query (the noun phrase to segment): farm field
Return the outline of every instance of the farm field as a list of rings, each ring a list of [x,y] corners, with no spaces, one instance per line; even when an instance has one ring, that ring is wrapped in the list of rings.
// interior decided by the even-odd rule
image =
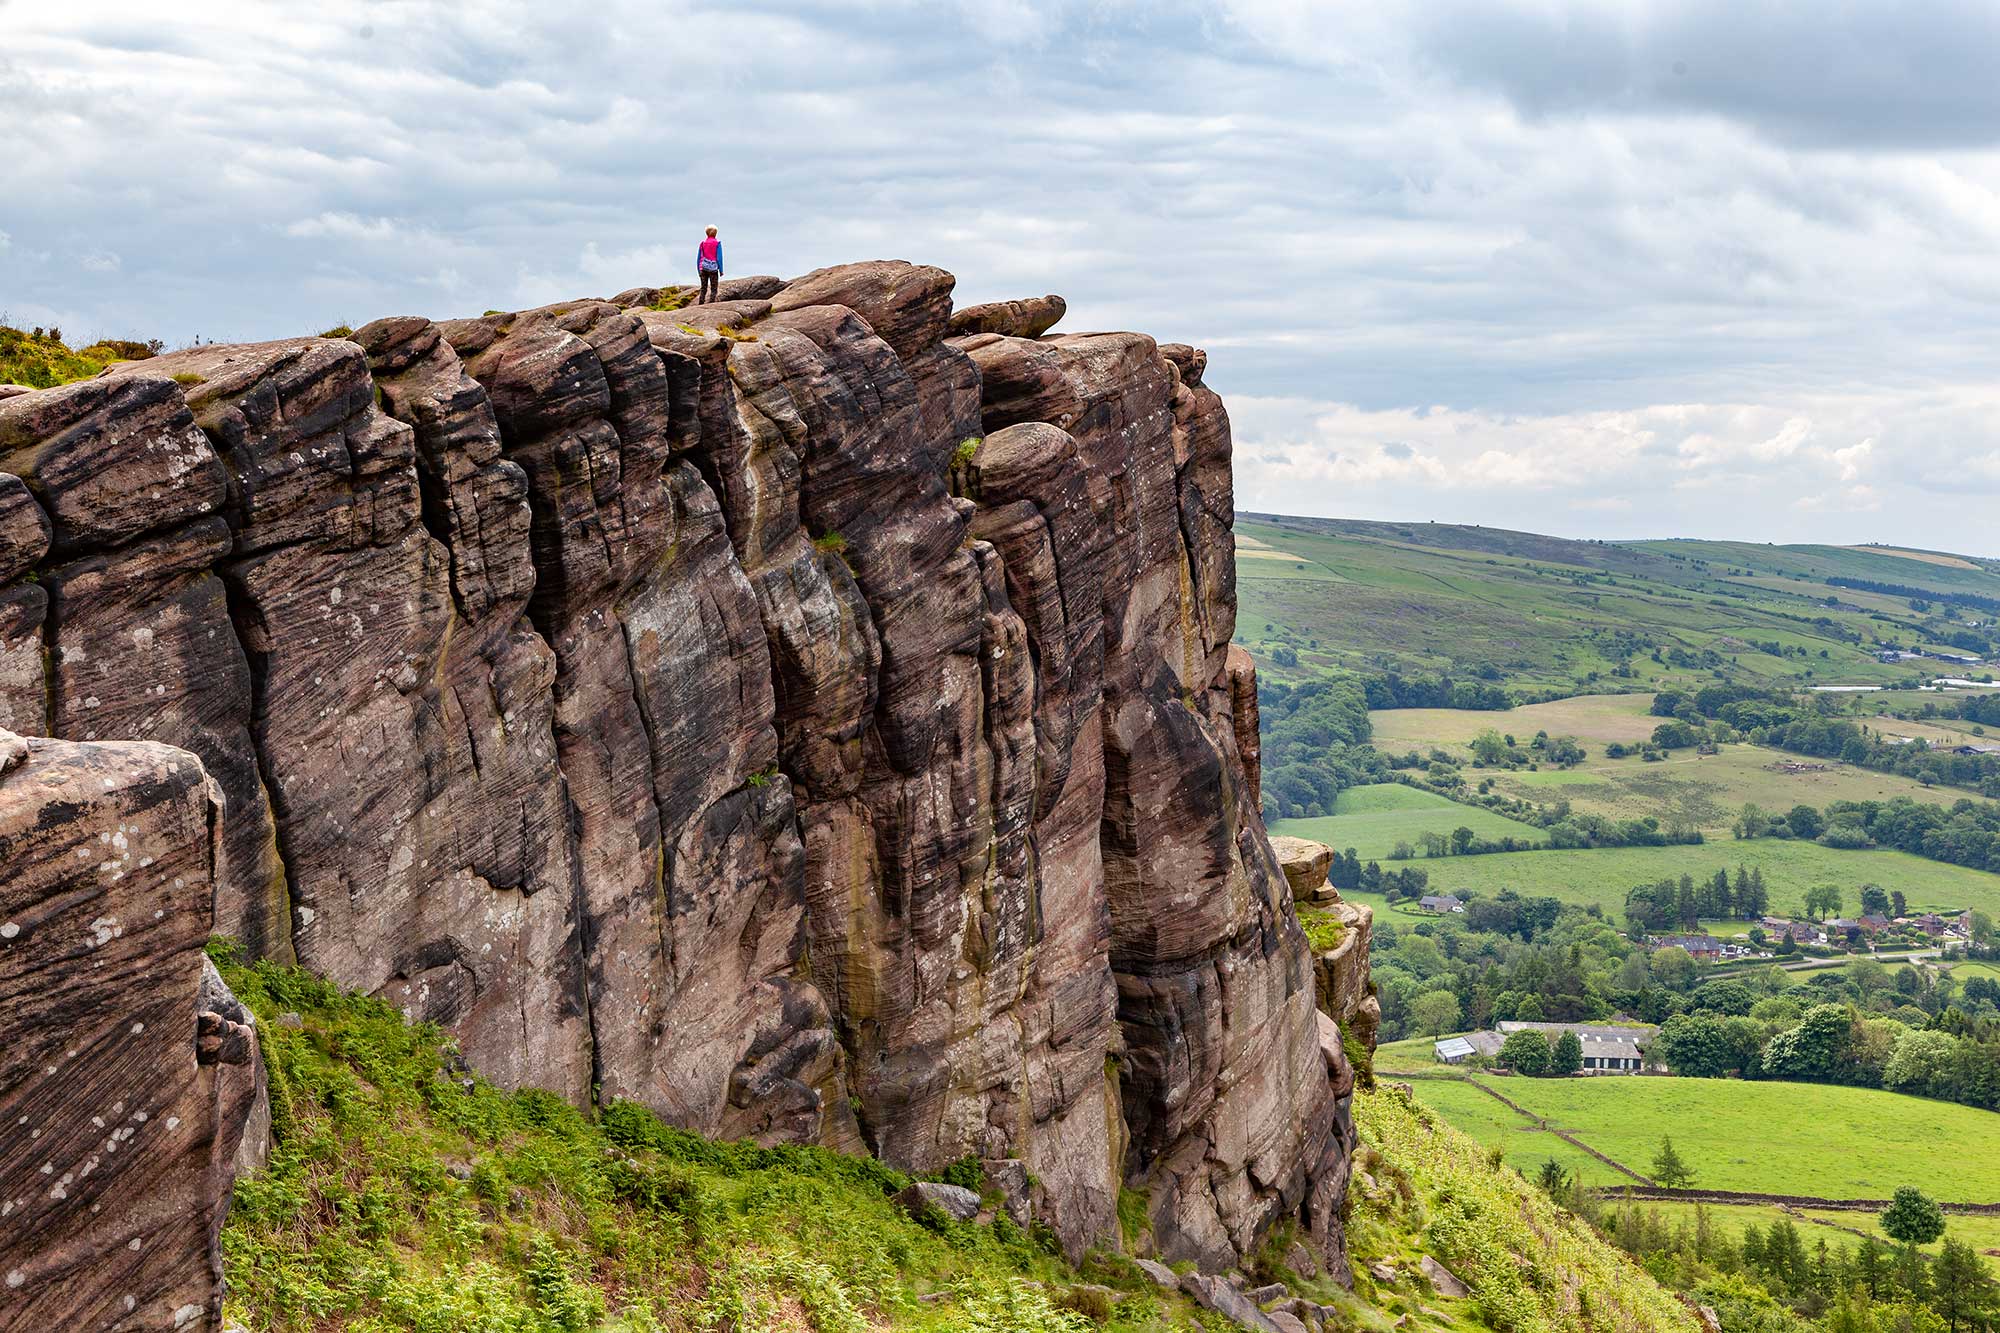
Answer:
[[[1505,796],[1541,802],[1568,800],[1577,811],[1619,819],[1653,816],[1665,824],[1683,822],[1711,834],[1728,832],[1746,802],[1779,812],[1801,803],[1821,807],[1835,801],[1887,801],[1901,798],[1944,805],[1966,793],[1927,788],[1913,779],[1829,761],[1802,760],[1779,751],[1747,744],[1724,745],[1717,754],[1702,756],[1691,750],[1674,751],[1663,761],[1647,762],[1635,756],[1611,761],[1595,754],[1574,770],[1488,773],[1473,769],[1467,773],[1492,779],[1494,790]]]
[[[1390,782],[1351,788],[1340,793],[1332,816],[1272,821],[1271,834],[1314,839],[1342,851],[1352,846],[1363,860],[1385,860],[1400,841],[1421,847],[1421,836],[1428,831],[1448,836],[1456,827],[1470,827],[1480,838],[1495,839],[1510,836],[1539,843],[1546,837],[1540,829],[1491,812],[1463,805],[1432,793]]]
[[[1602,1163],[1556,1135],[1540,1129],[1478,1087],[1462,1081],[1435,1079],[1414,1082],[1416,1099],[1442,1114],[1452,1125],[1489,1148],[1497,1146],[1503,1150],[1505,1164],[1532,1178],[1546,1160],[1553,1158],[1580,1179],[1596,1182],[1595,1174],[1608,1172]]]
[[[1946,804],[1964,793],[1939,791],[1912,779],[1828,761],[1812,760],[1749,744],[1728,745],[1712,756],[1681,749],[1660,762],[1603,756],[1606,743],[1645,740],[1662,720],[1649,714],[1653,695],[1590,695],[1501,711],[1402,709],[1370,711],[1374,746],[1387,754],[1440,749],[1469,765],[1471,739],[1489,727],[1524,744],[1539,730],[1578,738],[1590,756],[1574,769],[1507,770],[1466,767],[1468,781],[1489,781],[1502,796],[1543,803],[1567,800],[1577,811],[1620,820],[1651,816],[1666,824],[1682,822],[1710,833],[1726,833],[1746,802],[1781,811],[1801,803],[1822,806],[1834,801],[1885,801],[1900,798]],[[1954,736],[1940,728],[1885,720],[1888,734],[1924,732],[1932,740]]]
[[[1490,727],[1525,743],[1538,731],[1545,730],[1552,736],[1572,735],[1594,750],[1610,742],[1644,741],[1663,720],[1650,715],[1654,693],[1586,695],[1499,711],[1474,711],[1458,709],[1372,709],[1370,718],[1375,747],[1386,752],[1435,747],[1463,749],[1480,732]]]
[[[1515,1102],[1645,1175],[1665,1131],[1694,1173],[1695,1187],[1812,1195],[1831,1198],[1888,1198],[1899,1185],[1914,1185],[1939,1199],[1974,1202],[2000,1201],[2000,1156],[1991,1151],[2000,1123],[1994,1112],[1874,1090],[1811,1084],[1658,1077],[1607,1077],[1584,1079],[1498,1079],[1493,1084]],[[1457,1106],[1468,1118],[1467,1131],[1489,1142],[1512,1146],[1512,1126],[1484,1122],[1458,1100],[1475,1089],[1455,1087],[1435,1105],[1450,1120]],[[1622,1177],[1593,1158],[1579,1176],[1589,1184],[1616,1184]],[[1425,1079],[1415,1085],[1422,1100],[1441,1082]]]
[[[2000,915],[2000,876],[1884,849],[1842,851],[1807,842],[1759,839],[1661,847],[1543,850],[1412,861],[1429,872],[1433,893],[1468,889],[1490,896],[1507,887],[1529,895],[1550,895],[1585,907],[1595,902],[1617,921],[1627,892],[1638,884],[1689,874],[1699,878],[1742,865],[1763,870],[1773,914],[1801,914],[1805,890],[1821,883],[1840,887],[1846,908],[1858,905],[1860,885],[1871,883],[1904,892],[1912,910],[1972,908]]]

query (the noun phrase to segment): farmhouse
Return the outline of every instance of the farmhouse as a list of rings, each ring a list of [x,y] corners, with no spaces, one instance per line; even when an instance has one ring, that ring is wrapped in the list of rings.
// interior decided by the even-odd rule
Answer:
[[[1778,940],[1789,934],[1797,944],[1818,943],[1822,938],[1822,931],[1816,924],[1766,916],[1762,919],[1760,924],[1767,934]]]
[[[1502,1021],[1494,1029],[1439,1041],[1434,1048],[1438,1060],[1448,1064],[1459,1064],[1476,1052],[1490,1059],[1496,1057],[1507,1035],[1524,1030],[1540,1031],[1552,1042],[1564,1032],[1576,1033],[1581,1047],[1584,1073],[1636,1073],[1644,1066],[1644,1051],[1660,1031],[1652,1025],[1602,1025],[1550,1022]]]
[[[1457,913],[1463,912],[1464,908],[1462,900],[1452,894],[1443,895],[1424,895],[1419,900],[1419,906],[1424,910],[1440,914]]]
[[[1648,946],[1656,952],[1669,947],[1680,947],[1698,962],[1717,962],[1722,956],[1723,948],[1720,941],[1706,934],[1683,935],[1682,934],[1653,936],[1648,939]]]

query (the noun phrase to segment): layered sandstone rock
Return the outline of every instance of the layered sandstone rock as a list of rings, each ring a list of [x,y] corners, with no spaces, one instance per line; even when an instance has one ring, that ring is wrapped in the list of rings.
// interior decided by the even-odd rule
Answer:
[[[1328,875],[1334,855],[1332,847],[1311,840],[1293,837],[1273,836],[1270,841],[1295,900],[1310,901],[1321,899],[1337,902],[1338,894],[1328,886]]]
[[[952,314],[950,273],[881,261],[730,284],[710,306],[662,288],[471,320],[383,319],[344,339],[196,348],[0,405],[0,721],[70,737],[163,739],[199,754],[223,792],[216,928],[450,1028],[473,1064],[501,1082],[636,1100],[702,1133],[865,1149],[919,1171],[973,1155],[1037,1181],[1036,1209],[1073,1249],[1115,1233],[1119,1188],[1146,1188],[1160,1252],[1215,1267],[1234,1263],[1277,1218],[1301,1219],[1336,1264],[1350,1128],[1314,1008],[1315,967],[1257,808],[1253,670],[1229,645],[1235,617],[1229,424],[1197,350],[1127,333],[1047,336],[1059,297]]]
[[[218,1232],[261,1075],[248,1016],[206,964],[201,949],[210,932],[218,859],[225,846],[218,789],[191,753],[152,743],[77,744],[0,734],[0,1014],[5,1016],[0,1052],[0,1280],[0,1328],[21,1329],[211,1330],[219,1327],[222,1286]]]

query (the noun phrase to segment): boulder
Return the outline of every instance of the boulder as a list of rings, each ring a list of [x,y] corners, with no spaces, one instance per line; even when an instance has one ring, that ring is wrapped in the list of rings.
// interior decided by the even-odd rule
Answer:
[[[1308,1326],[1297,1316],[1285,1311],[1275,1311],[1266,1315],[1272,1324],[1283,1333],[1308,1333]]]
[[[1470,1288],[1441,1263],[1427,1254],[1420,1258],[1419,1266],[1424,1276],[1439,1295],[1462,1300],[1470,1294]]]
[[[988,333],[1018,338],[1038,338],[1047,333],[1066,314],[1066,301],[1062,297],[1052,294],[1041,297],[974,305],[955,311],[949,320],[949,333],[954,336]]]
[[[1270,841],[1295,901],[1317,900],[1327,888],[1328,871],[1335,853],[1330,846],[1310,840],[1286,836],[1273,836]],[[1336,902],[1339,896],[1335,893],[1332,897]]]
[[[977,1193],[969,1189],[940,1182],[916,1181],[893,1196],[893,1201],[912,1217],[921,1217],[926,1208],[935,1208],[957,1221],[971,1222],[980,1210],[980,1199]]]
[[[1040,1193],[1039,1186],[1021,1159],[984,1159],[982,1166],[986,1181],[1001,1196],[1003,1210],[1015,1224],[1024,1228],[1029,1226],[1037,1213],[1036,1196]]]
[[[1222,1278],[1192,1272],[1180,1278],[1180,1290],[1202,1308],[1220,1315],[1241,1327],[1264,1333],[1277,1333],[1279,1326],[1244,1295]]]
[[[1134,1261],[1137,1267],[1158,1286],[1170,1290],[1180,1290],[1180,1275],[1166,1265],[1150,1258],[1139,1258]]]

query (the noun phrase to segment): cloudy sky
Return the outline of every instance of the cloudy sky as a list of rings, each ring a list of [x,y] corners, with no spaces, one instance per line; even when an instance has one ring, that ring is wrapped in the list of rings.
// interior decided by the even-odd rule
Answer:
[[[732,273],[794,273],[847,258],[904,257],[951,267],[963,302],[1057,290],[1071,300],[1070,329],[1129,327],[1205,345],[1237,426],[1239,505],[1250,510],[1481,522],[1584,536],[1700,535],[1783,541],[1888,541],[2000,555],[2000,9],[1990,3],[1833,0],[1470,0],[865,3],[322,0],[318,4],[0,0],[0,317],[81,335],[251,340],[409,311],[457,315],[686,278],[701,224],[722,226]]]

